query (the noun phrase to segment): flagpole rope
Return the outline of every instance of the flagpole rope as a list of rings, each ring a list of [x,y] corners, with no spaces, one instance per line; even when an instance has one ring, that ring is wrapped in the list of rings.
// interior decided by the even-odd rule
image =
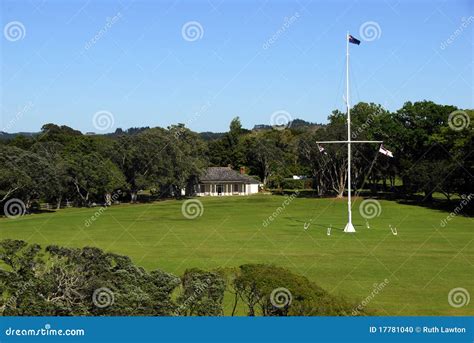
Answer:
[[[356,197],[360,194],[360,193],[365,185],[369,177],[373,167],[374,166],[378,156],[378,152],[377,152],[368,171],[360,188],[356,190],[355,198]]]

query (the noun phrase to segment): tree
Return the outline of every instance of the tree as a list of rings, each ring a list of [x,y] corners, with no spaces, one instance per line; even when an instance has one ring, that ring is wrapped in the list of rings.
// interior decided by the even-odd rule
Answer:
[[[445,175],[447,170],[449,172],[448,176],[443,178],[438,184],[437,190],[445,195],[449,201],[453,194],[464,195],[474,193],[474,156],[471,151],[474,151],[474,131],[467,125],[455,130],[449,124],[445,125],[440,128],[439,132],[432,135],[429,141],[433,144],[441,146],[447,151],[447,158],[436,166],[439,168],[443,168],[445,172],[438,172],[439,175]],[[465,123],[470,123],[471,126],[474,121],[474,110],[467,110],[458,112]]]
[[[166,196],[170,194],[176,196],[180,195],[180,190],[185,187],[189,179],[200,174],[207,163],[205,159],[205,145],[198,135],[181,125],[172,126],[167,130],[157,128],[144,131],[134,136],[121,136],[115,144],[115,152],[113,159],[123,173],[132,195],[132,202],[136,202],[138,190],[148,188],[162,189]]]
[[[414,102],[406,102],[401,109],[397,111],[396,117],[404,128],[397,139],[402,143],[400,165],[403,171],[401,175],[406,192],[413,192],[424,191],[426,201],[431,201],[433,192],[438,189],[439,182],[441,181],[440,177],[448,177],[451,168],[443,171],[436,167],[442,160],[446,161],[449,156],[445,147],[440,144],[434,144],[433,138],[439,134],[441,128],[447,125],[449,114],[456,110],[456,107],[450,106],[439,105],[430,101]]]
[[[248,264],[240,266],[238,275],[234,280],[234,288],[238,296],[248,308],[248,315],[253,316],[259,314],[266,316],[318,316],[322,315],[341,316],[345,316],[352,315],[352,306],[343,298],[331,295],[326,291],[304,277],[293,273],[287,269],[270,265],[260,264]],[[360,314],[365,314],[363,310]]]
[[[71,191],[71,188],[68,181],[67,168],[66,161],[63,156],[64,146],[58,142],[52,141],[46,141],[42,142],[37,142],[32,146],[31,150],[49,162],[50,173],[51,177],[49,181],[48,193],[46,196],[46,200],[56,200],[56,209],[60,208],[62,199]]]
[[[324,152],[319,151],[319,146],[314,142],[319,141],[347,140],[346,115],[338,111],[334,111],[332,115],[328,118],[330,123],[324,128],[311,132],[302,135],[299,140],[298,151],[301,163],[309,169],[315,181],[314,184],[320,196],[330,190],[336,193],[337,197],[342,197],[346,185],[347,175],[347,149],[345,145],[341,144],[331,144],[323,145]]]
[[[104,252],[99,249],[86,247],[81,249],[74,249],[55,246],[49,246],[44,250],[38,245],[15,240],[0,241],[0,259],[9,269],[0,269],[0,308],[3,315],[63,316],[82,315],[159,315],[173,315],[176,311],[176,307],[171,298],[171,294],[181,281],[176,276],[157,270],[149,272],[140,267],[134,265],[128,257]]]
[[[226,287],[224,280],[218,273],[212,272],[207,272],[195,268],[186,270],[182,278],[182,294],[178,297],[177,302],[179,304],[178,311],[179,315],[192,316],[218,316],[223,315],[223,304],[224,294]]]
[[[52,181],[51,169],[47,160],[34,153],[14,147],[4,146],[0,146],[0,200],[4,201],[14,196],[23,200],[27,211],[29,211],[32,200],[48,193],[51,179]]]
[[[41,131],[39,135],[39,141],[54,141],[63,144],[67,144],[73,141],[82,135],[81,131],[75,130],[65,125],[59,126],[53,123],[49,123],[42,126]]]
[[[276,169],[275,162],[279,157],[278,150],[276,146],[276,142],[269,137],[264,137],[264,134],[258,134],[248,137],[246,143],[247,147],[247,164],[260,178],[265,186],[267,185],[268,179]]]
[[[168,128],[167,143],[163,158],[166,162],[167,168],[164,172],[163,184],[160,186],[165,186],[172,196],[181,196],[181,190],[187,188],[190,192],[189,186],[194,183],[193,181],[201,175],[208,164],[206,157],[207,153],[207,148],[204,142],[197,134],[186,128],[182,123],[178,125],[174,125]]]
[[[244,161],[244,155],[243,147],[241,143],[241,139],[248,131],[242,128],[242,126],[239,117],[235,117],[231,122],[229,126],[229,132],[225,133],[222,138],[211,142],[209,145],[209,159],[212,164],[218,166],[225,166],[230,165],[234,167],[239,167],[243,165]]]
[[[380,140],[384,141],[384,146],[390,149],[395,155],[395,159],[389,159],[378,155],[378,150],[379,146],[371,143],[367,144],[356,144],[352,145],[352,157],[353,187],[362,188],[368,183],[371,187],[374,193],[377,185],[381,179],[385,190],[387,177],[392,187],[395,185],[395,177],[397,170],[398,148],[396,134],[401,129],[399,123],[393,119],[390,113],[378,104],[361,102],[355,105],[351,111],[352,133],[351,140]]]
[[[107,205],[110,205],[110,193],[125,186],[125,178],[121,170],[108,158],[100,155],[97,151],[98,149],[94,141],[88,140],[80,140],[66,149],[64,153],[68,180],[73,186],[80,204],[84,206],[90,206],[91,200],[98,201],[103,199]]]
[[[117,190],[124,186],[125,180],[121,172],[110,160],[106,160],[94,153],[90,154],[80,154],[69,156],[67,163],[67,170],[68,176],[75,188],[81,204],[89,207],[91,199],[97,201],[102,197],[107,205],[110,205],[110,194],[115,190]]]

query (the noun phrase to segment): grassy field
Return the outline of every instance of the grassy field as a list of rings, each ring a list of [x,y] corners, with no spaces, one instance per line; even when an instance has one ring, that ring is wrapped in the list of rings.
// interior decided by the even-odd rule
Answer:
[[[96,246],[105,250],[130,256],[136,263],[148,269],[160,269],[180,275],[186,268],[195,267],[206,269],[235,266],[245,263],[270,263],[288,268],[306,276],[331,292],[343,295],[357,302],[371,295],[375,285],[388,280],[388,284],[366,305],[381,315],[474,315],[474,302],[459,308],[449,306],[448,299],[449,290],[459,287],[465,288],[474,296],[474,267],[473,218],[457,216],[444,227],[440,223],[449,213],[387,201],[380,201],[381,214],[368,222],[371,228],[366,228],[365,219],[360,216],[359,209],[362,199],[357,199],[354,204],[354,223],[358,232],[354,234],[343,234],[342,229],[346,221],[346,200],[298,198],[292,201],[265,227],[262,222],[283,205],[285,198],[281,196],[258,195],[249,197],[199,198],[203,205],[202,217],[187,219],[182,214],[182,201],[169,200],[150,204],[115,206],[104,210],[88,228],[85,223],[98,209],[67,209],[56,212],[26,216],[16,219],[0,219],[0,239],[13,238],[43,244],[55,244],[74,247]],[[397,229],[397,236],[390,230],[389,225]],[[327,227],[331,225],[333,229],[328,236]]]

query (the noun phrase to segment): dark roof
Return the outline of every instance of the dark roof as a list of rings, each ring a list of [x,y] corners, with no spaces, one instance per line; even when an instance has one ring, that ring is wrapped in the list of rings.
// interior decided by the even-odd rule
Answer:
[[[209,167],[204,174],[204,175],[200,177],[200,182],[214,182],[218,181],[231,182],[242,182],[248,184],[259,184],[260,182],[246,175],[243,175],[232,169],[228,167]]]

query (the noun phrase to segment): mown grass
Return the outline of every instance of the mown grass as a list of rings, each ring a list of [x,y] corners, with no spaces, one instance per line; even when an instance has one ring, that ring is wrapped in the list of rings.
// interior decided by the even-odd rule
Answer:
[[[342,229],[346,222],[346,203],[344,199],[318,199],[304,198],[292,200],[266,228],[262,223],[283,204],[284,196],[257,195],[246,197],[200,198],[204,211],[197,219],[187,219],[181,213],[183,201],[171,200],[147,204],[114,206],[103,211],[89,227],[84,224],[99,208],[67,209],[56,212],[25,216],[17,219],[0,219],[0,238],[21,239],[43,245],[54,244],[73,247],[94,246],[110,251],[130,256],[136,263],[148,269],[160,269],[179,275],[187,268],[194,267],[209,269],[238,266],[245,263],[269,263],[288,268],[307,277],[332,293],[342,295],[356,303],[371,295],[375,285],[387,279],[389,283],[366,305],[381,315],[474,315],[474,302],[456,309],[448,304],[448,293],[452,288],[463,287],[474,296],[474,266],[473,219],[457,215],[444,226],[440,223],[449,213],[416,206],[403,205],[390,201],[380,201],[381,215],[369,220],[370,228],[366,228],[365,220],[359,213],[360,198],[354,202],[354,222],[357,234],[344,234]],[[398,234],[393,234],[388,225],[396,227]],[[331,234],[327,235],[328,226],[332,226]],[[311,225],[305,230],[305,222]]]

